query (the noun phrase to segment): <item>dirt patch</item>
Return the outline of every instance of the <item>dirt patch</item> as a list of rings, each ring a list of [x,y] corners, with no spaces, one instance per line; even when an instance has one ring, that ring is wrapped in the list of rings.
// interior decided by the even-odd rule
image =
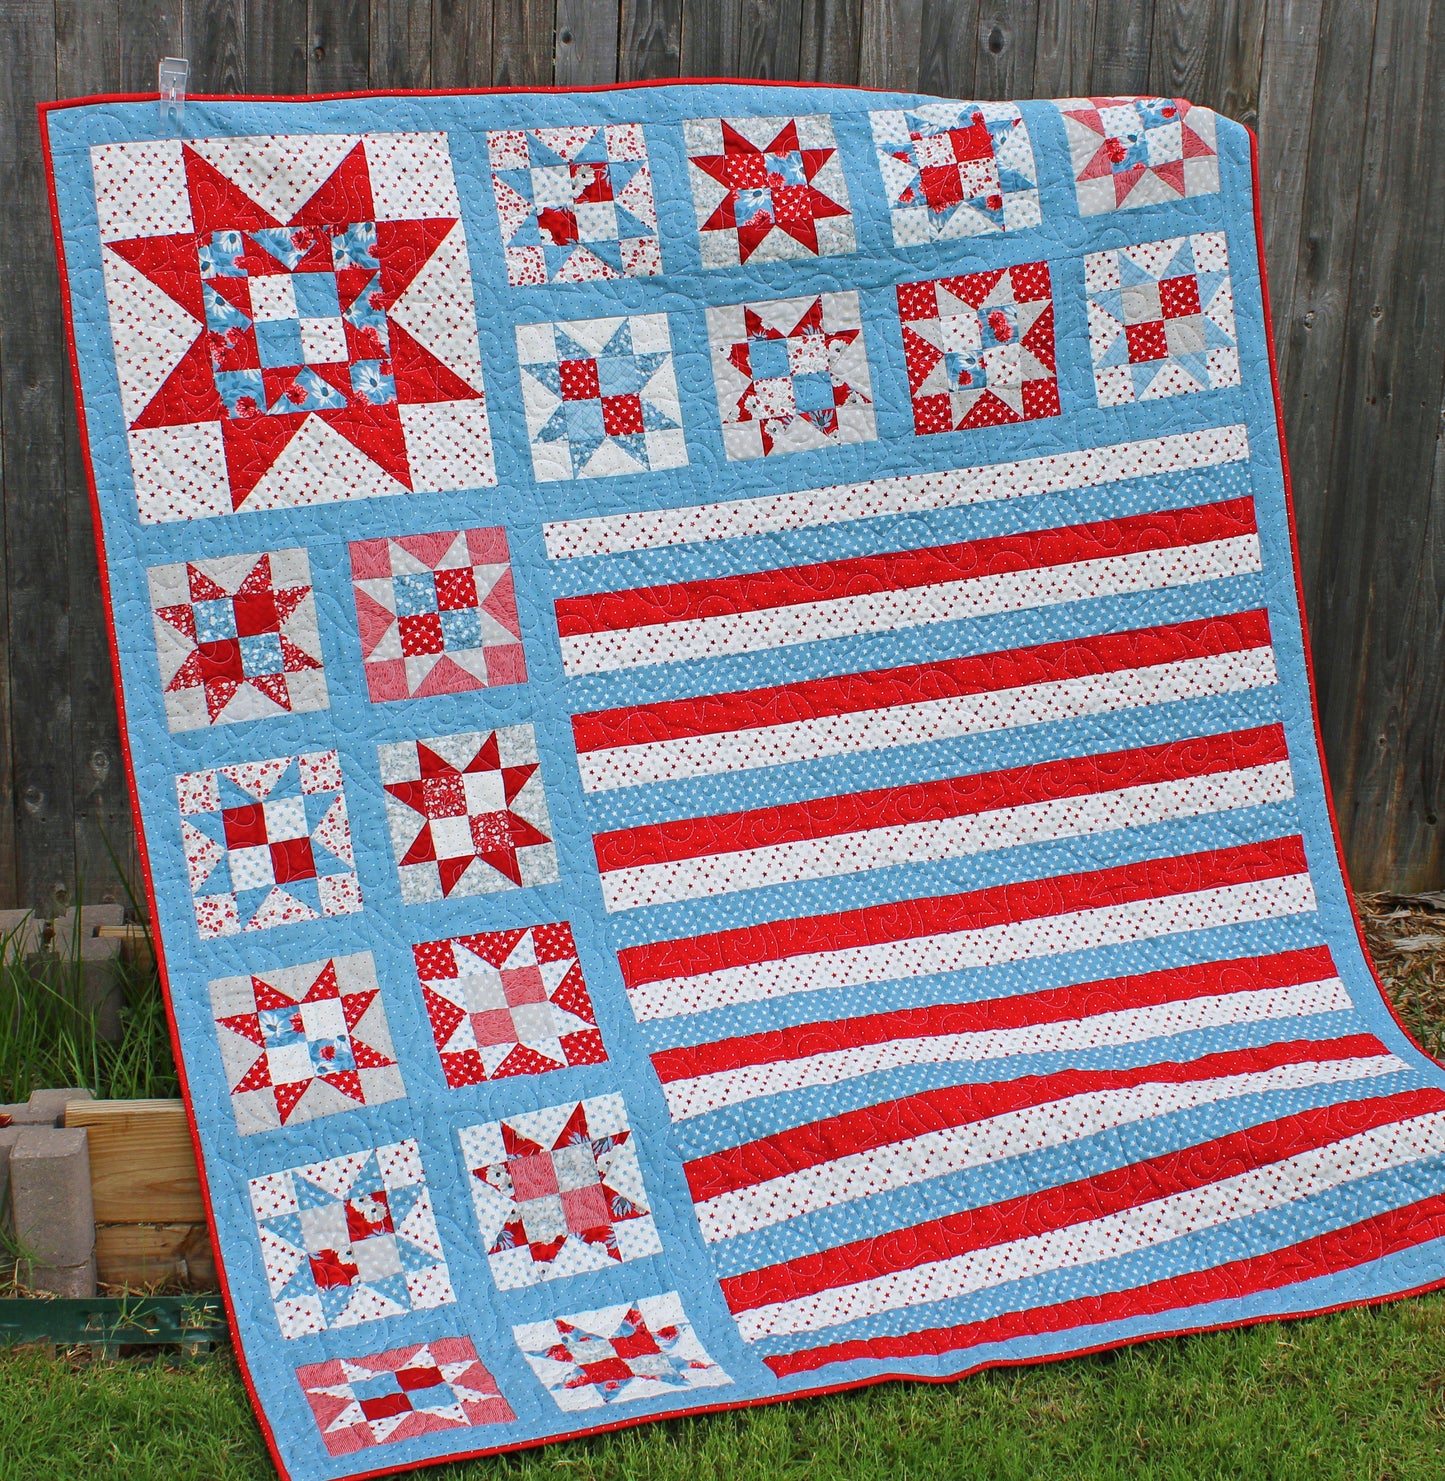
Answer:
[[[1385,893],[1363,894],[1356,897],[1369,949],[1389,998],[1412,1035],[1434,1057],[1445,1061],[1445,891],[1405,896]]]

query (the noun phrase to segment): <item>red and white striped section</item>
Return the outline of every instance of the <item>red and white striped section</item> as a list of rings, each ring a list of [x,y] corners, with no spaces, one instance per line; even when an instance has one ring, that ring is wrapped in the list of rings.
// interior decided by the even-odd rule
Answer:
[[[752,536],[895,514],[919,512],[1015,497],[1100,486],[1123,480],[1219,466],[1248,459],[1247,428],[1239,424],[967,469],[896,477],[668,510],[646,510],[544,524],[545,545],[550,559],[569,559]]]
[[[594,844],[606,909],[614,912],[936,860],[1288,801],[1295,794],[1283,728],[1278,724],[1117,752],[1075,757],[1023,767],[595,834]]]
[[[1078,874],[1044,878],[954,895],[909,900],[825,915],[773,921],[703,935],[623,948],[617,955],[631,1006],[638,1021],[661,1019],[805,992],[924,976],[1313,911],[1317,908],[1301,837],[1289,837]]]
[[[654,1052],[651,1058],[675,1123],[744,1102],[916,1065],[977,1062],[1045,1053],[1071,1053],[1152,1041],[1209,1029],[1349,1011],[1354,1005],[1326,953],[1306,951],[1201,968],[1181,968],[1000,999],[899,1010],[809,1024]]]
[[[1094,1264],[1165,1245],[1192,1234],[1220,1231],[1237,1221],[1445,1153],[1445,1091],[1427,1088],[1305,1111],[1105,1173],[722,1280],[722,1289],[745,1341],[819,1331],[882,1313],[951,1299],[1047,1273]]]
[[[1266,687],[1278,682],[1266,611],[1258,610],[904,667],[576,715],[572,722],[583,788],[594,792],[927,743],[969,734],[1021,727]]]
[[[565,671],[573,676],[765,651],[838,637],[888,632],[998,613],[1201,583],[1261,570],[1261,559],[1252,498],[1246,498],[962,543],[667,585],[560,598],[555,605]]]
[[[1077,1071],[935,1090],[806,1125],[695,1160],[685,1166],[704,1240],[719,1242],[804,1215],[984,1165],[1075,1142],[1118,1127],[1255,1094],[1367,1082],[1408,1068],[1371,1035],[1324,1041],[1296,1041],[1123,1070]]]
[[[831,1363],[869,1359],[886,1360],[942,1354],[1052,1332],[1069,1331],[1229,1300],[1346,1271],[1445,1236],[1445,1196],[1435,1196],[1395,1208],[1337,1229],[1262,1253],[1128,1288],[1103,1292],[1064,1302],[1022,1308],[980,1321],[895,1335],[839,1342],[766,1357],[763,1362],[779,1377],[814,1371]]]

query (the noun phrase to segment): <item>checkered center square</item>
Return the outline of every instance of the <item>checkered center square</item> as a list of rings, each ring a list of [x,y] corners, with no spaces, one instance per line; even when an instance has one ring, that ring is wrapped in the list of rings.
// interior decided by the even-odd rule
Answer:
[[[473,1202],[489,1264],[499,1289],[514,1289],[659,1253],[662,1248],[649,1208],[623,1101],[616,1095],[604,1095],[461,1130],[462,1154],[472,1177]]]
[[[1168,202],[1220,191],[1216,117],[1210,110],[1194,106],[1183,99],[1134,97],[1097,97],[1061,100],[1057,104],[1065,124],[1080,214],[1089,215]]]
[[[631,1302],[514,1327],[513,1335],[533,1372],[563,1412],[578,1412],[616,1404],[677,1396],[681,1392],[726,1386],[733,1380],[706,1352],[685,1313],[679,1295],[674,1291]]]
[[[1206,232],[1087,255],[1085,261],[1091,353],[1098,404],[1111,406],[1236,386],[1241,384],[1226,236],[1223,232]]]
[[[91,156],[98,188],[130,168],[145,171],[174,207],[156,215],[140,200],[106,201],[102,262],[135,490],[142,522],[150,523],[394,494],[449,491],[495,484],[465,237],[445,135],[416,133],[215,138],[95,146]]]
[[[415,1140],[408,1140],[253,1179],[249,1189],[271,1296],[283,1337],[290,1338],[451,1303],[454,1297]]]
[[[652,177],[643,127],[635,123],[494,131],[488,134],[489,161],[509,280],[513,286],[530,286],[553,282],[584,282],[655,275],[662,271]]]
[[[794,117],[695,119],[683,123],[703,266],[711,268],[734,267],[752,261],[800,259],[851,253],[857,249],[854,226],[831,119],[824,114]]]
[[[1036,166],[1027,127],[1014,103],[960,103],[938,102],[906,110],[881,110],[870,113],[877,162],[888,199],[895,245],[903,247],[1038,226],[1041,221]]]
[[[248,1135],[401,1098],[406,1094],[395,1056],[371,953],[362,952],[249,975],[218,979],[209,984],[211,1007],[239,1134]]]
[[[556,855],[532,726],[519,725],[496,730],[385,744],[378,749],[388,820],[404,903],[410,904],[554,882],[558,879]]]
[[[298,548],[156,566],[147,571],[151,607],[168,727],[173,732],[324,709],[329,703],[321,656],[319,633],[307,552]]]
[[[333,750],[228,766],[185,774],[177,778],[182,834],[198,931],[203,939],[352,913],[362,908],[338,757]]]
[[[369,698],[377,702],[463,693],[498,685],[526,682],[527,673],[520,633],[512,568],[504,528],[496,527],[399,536],[352,542],[349,548],[355,604]]]
[[[444,1337],[366,1356],[335,1358],[297,1368],[296,1375],[328,1453],[334,1457],[431,1433],[512,1421],[516,1417],[467,1337]]]
[[[636,473],[682,466],[688,462],[667,315],[656,314],[517,326],[516,337],[522,372],[522,390],[535,478],[545,481]]]
[[[849,291],[707,309],[713,371],[725,448],[729,459],[738,460],[875,439],[877,434],[870,376],[856,292]]]
[[[1022,422],[1060,414],[1054,343],[1054,321],[1049,270],[1043,262],[938,280],[898,285],[897,300],[916,432],[921,435]]]
[[[454,1088],[517,1075],[539,1074],[573,1065],[602,1062],[607,1058],[569,925],[565,922],[520,929],[487,932],[418,944],[412,949],[425,1006],[447,1084]]]

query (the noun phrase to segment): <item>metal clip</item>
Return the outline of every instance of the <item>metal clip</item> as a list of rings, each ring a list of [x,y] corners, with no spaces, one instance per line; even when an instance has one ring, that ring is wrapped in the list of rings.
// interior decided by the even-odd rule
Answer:
[[[184,58],[164,57],[159,64],[159,105],[161,121],[164,125],[172,120],[179,124],[184,120],[186,92],[189,72],[189,60]]]

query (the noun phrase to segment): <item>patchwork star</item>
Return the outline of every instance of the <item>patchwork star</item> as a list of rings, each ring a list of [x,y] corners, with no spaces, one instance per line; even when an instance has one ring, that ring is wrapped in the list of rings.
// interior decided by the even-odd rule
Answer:
[[[684,1311],[679,1295],[674,1291],[631,1302],[514,1327],[513,1335],[533,1372],[563,1412],[578,1412],[615,1404],[669,1397],[685,1391],[728,1386],[733,1380],[707,1353]]]
[[[655,314],[517,326],[516,333],[534,475],[540,481],[623,474],[683,466],[688,462],[666,314]]]
[[[1226,239],[1224,232],[1208,232],[1085,255],[1085,272],[1094,378],[1099,405],[1110,406],[1240,385],[1240,371]]]
[[[550,820],[541,781],[534,731],[528,724],[494,730],[380,745],[378,749],[391,838],[397,862],[403,901],[409,904],[554,882],[559,878]]]
[[[728,267],[747,263],[842,254],[856,251],[854,227],[831,120],[826,114],[795,117],[685,120],[684,134],[704,267]]]
[[[1067,134],[1080,214],[1089,215],[1163,203],[1220,191],[1217,145],[1217,118],[1213,112],[1180,99],[1144,97],[1095,97],[1057,101]]]
[[[564,923],[488,932],[417,944],[413,953],[424,1002],[447,1084],[454,1088],[517,1075],[543,1073],[573,1065],[603,1062],[607,1058],[569,925]]]
[[[210,982],[210,999],[238,1131],[243,1136],[404,1097],[405,1093],[381,999],[372,954],[365,952]]]
[[[467,1337],[443,1337],[366,1356],[335,1358],[297,1368],[296,1375],[329,1455],[334,1457],[439,1431],[509,1422],[516,1417]]]
[[[168,726],[173,733],[208,726],[325,709],[328,701],[308,558],[303,548],[230,556],[152,567],[147,574]]]
[[[177,780],[182,835],[198,932],[205,939],[360,911],[361,899],[337,752],[325,751],[219,767],[181,775]]]

